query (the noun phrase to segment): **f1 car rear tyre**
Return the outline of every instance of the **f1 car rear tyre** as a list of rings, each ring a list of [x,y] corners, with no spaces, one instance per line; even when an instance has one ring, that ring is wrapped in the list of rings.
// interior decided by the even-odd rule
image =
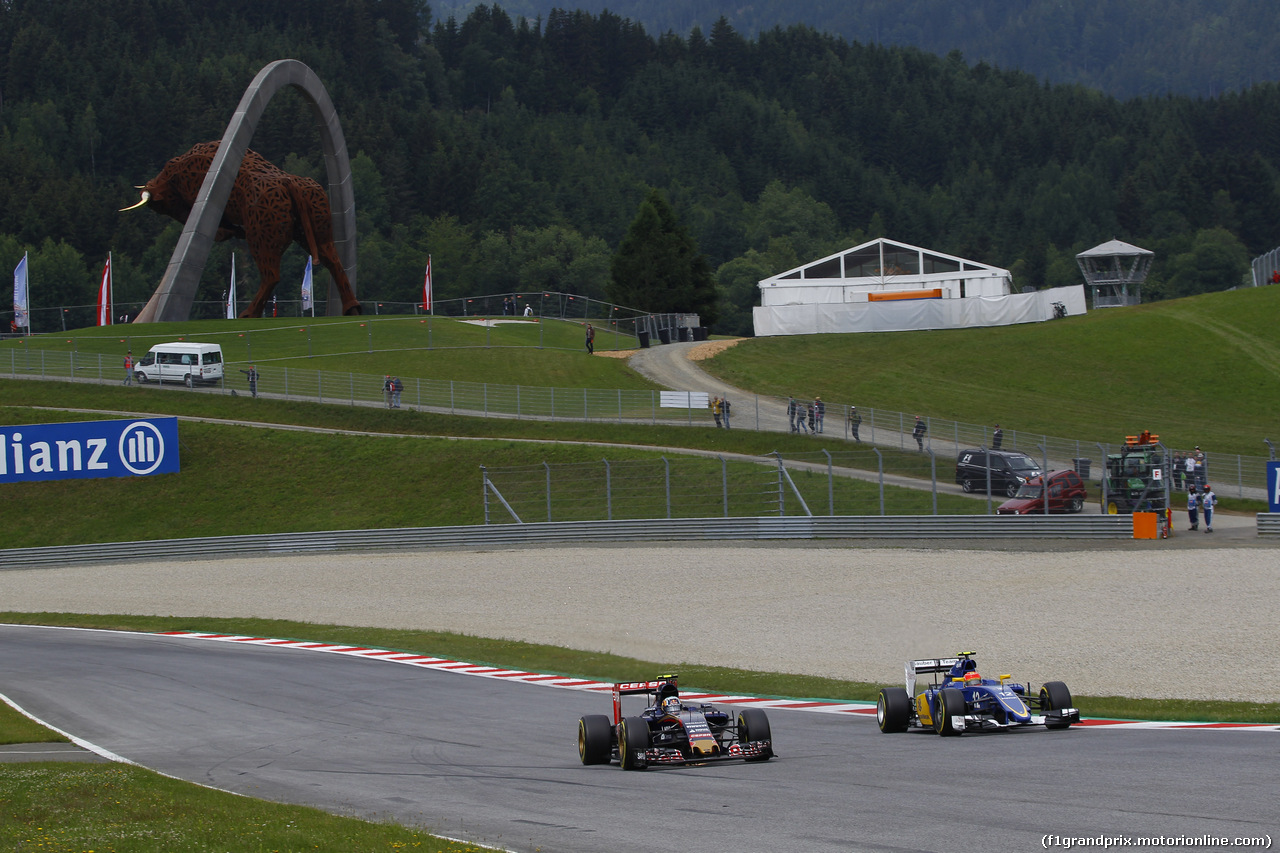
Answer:
[[[578,736],[578,748],[581,761],[583,765],[608,764],[612,757],[612,724],[608,716],[598,715],[585,715],[580,718]]]
[[[1040,689],[1040,696],[1041,712],[1063,709],[1073,707],[1072,698],[1069,690],[1063,682],[1057,681],[1045,682]],[[1069,728],[1072,723],[1068,721],[1046,724],[1047,729],[1062,729]]]
[[[643,718],[637,717],[623,719],[619,725],[618,738],[620,765],[623,770],[641,770],[646,768],[647,763],[643,757],[636,757],[637,753],[641,756],[647,751],[650,745],[650,736],[648,724]]]
[[[939,691],[937,703],[937,711],[934,716],[935,729],[940,736],[954,736],[962,733],[953,727],[952,720],[964,716],[965,710],[965,702],[963,692],[953,688],[946,688]]]
[[[763,710],[756,708],[748,708],[740,710],[737,719],[739,742],[772,741],[770,725],[766,714]],[[764,761],[773,756],[771,745],[768,751],[759,756],[745,759],[749,761]]]
[[[911,699],[904,688],[881,688],[877,703],[877,722],[882,733],[893,733],[905,731],[910,721]]]

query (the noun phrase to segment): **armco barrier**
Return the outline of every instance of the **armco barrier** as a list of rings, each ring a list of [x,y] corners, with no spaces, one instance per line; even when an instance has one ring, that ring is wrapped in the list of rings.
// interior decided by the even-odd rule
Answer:
[[[1258,513],[1256,517],[1257,521],[1257,528],[1259,536],[1280,536],[1280,513]]]
[[[1132,518],[1126,515],[1030,516],[839,516],[612,520],[266,534],[0,550],[0,570],[60,565],[268,555],[290,553],[347,552],[448,548],[461,549],[509,545],[634,541],[814,539],[1026,539],[1053,538],[1127,539],[1132,537]]]

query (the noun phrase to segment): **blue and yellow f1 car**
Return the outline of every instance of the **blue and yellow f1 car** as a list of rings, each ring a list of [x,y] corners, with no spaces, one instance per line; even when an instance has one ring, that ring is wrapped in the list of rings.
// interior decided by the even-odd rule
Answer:
[[[1071,693],[1061,681],[1045,682],[1033,697],[1030,684],[1012,683],[1010,675],[984,679],[978,672],[973,652],[960,652],[957,657],[908,661],[906,665],[906,688],[884,688],[880,692],[877,704],[877,720],[882,733],[905,732],[909,727],[931,728],[942,736],[960,735],[967,731],[989,731],[1042,725],[1047,729],[1064,729],[1080,721],[1078,710],[1072,706]],[[932,682],[916,693],[917,676],[931,673]]]
[[[613,684],[613,718],[599,714],[584,715],[579,719],[578,748],[583,765],[606,764],[616,760],[624,770],[644,769],[648,766],[698,764],[728,760],[765,761],[773,756],[770,726],[765,712],[757,708],[739,708],[735,718],[709,704],[685,704],[679,698],[676,675],[663,675],[652,681]],[[644,693],[649,700],[644,711],[637,716],[623,717],[621,696]]]

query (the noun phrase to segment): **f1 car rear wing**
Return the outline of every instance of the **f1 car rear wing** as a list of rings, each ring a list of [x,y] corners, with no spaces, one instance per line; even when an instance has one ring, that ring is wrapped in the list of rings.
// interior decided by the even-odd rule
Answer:
[[[914,696],[917,675],[924,674],[948,672],[959,660],[958,656],[951,658],[929,659],[907,661],[905,666],[906,676],[906,688],[909,696]]]
[[[669,685],[673,690],[677,688],[678,676],[674,674],[660,675],[653,681],[615,683],[612,689],[614,713],[614,724],[621,722],[621,695],[646,694],[652,696],[658,693],[660,689]]]

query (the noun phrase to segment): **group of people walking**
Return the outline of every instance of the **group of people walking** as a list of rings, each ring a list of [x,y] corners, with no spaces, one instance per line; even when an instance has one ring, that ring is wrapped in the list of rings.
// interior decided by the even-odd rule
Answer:
[[[825,415],[825,405],[819,395],[812,402],[806,403],[797,401],[794,397],[789,397],[788,408],[788,416],[791,433],[822,434]]]

